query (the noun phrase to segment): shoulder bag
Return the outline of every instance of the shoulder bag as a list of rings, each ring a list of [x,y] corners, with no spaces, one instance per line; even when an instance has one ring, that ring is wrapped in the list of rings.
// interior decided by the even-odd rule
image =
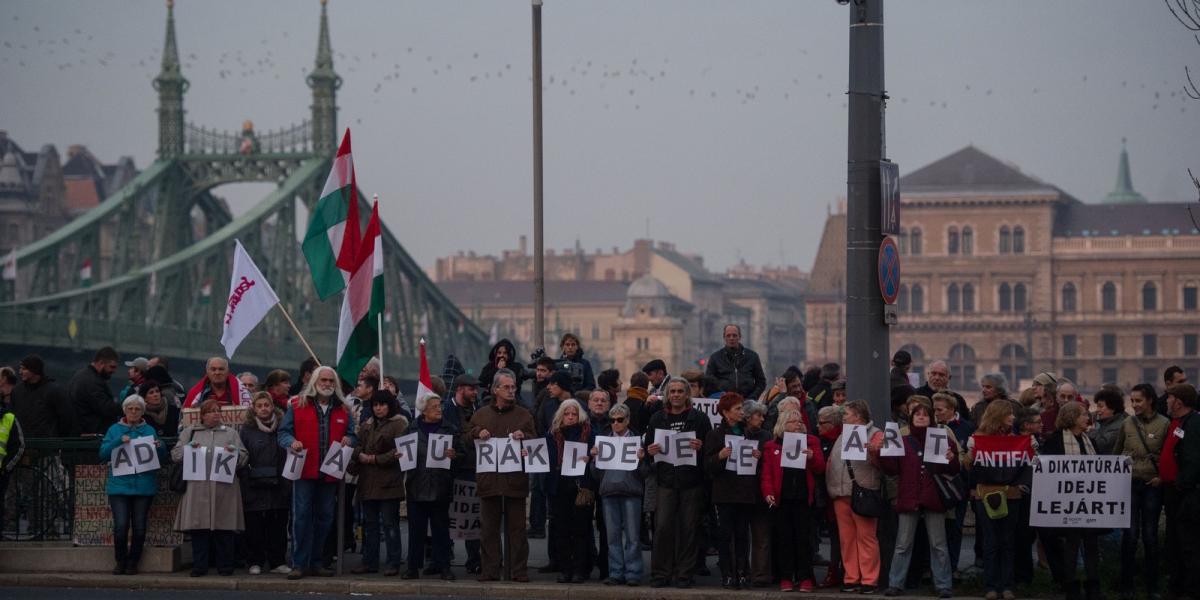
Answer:
[[[851,499],[851,508],[854,513],[860,516],[870,518],[878,518],[885,513],[885,502],[880,490],[869,489],[859,485],[855,479],[854,471],[850,461],[845,461],[852,482]]]

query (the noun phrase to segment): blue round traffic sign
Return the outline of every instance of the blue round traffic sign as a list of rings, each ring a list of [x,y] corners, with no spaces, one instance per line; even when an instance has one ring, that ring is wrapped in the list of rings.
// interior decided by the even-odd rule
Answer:
[[[878,255],[878,274],[881,293],[886,304],[895,304],[899,294],[900,282],[900,261],[898,249],[892,237],[885,237],[880,247]]]

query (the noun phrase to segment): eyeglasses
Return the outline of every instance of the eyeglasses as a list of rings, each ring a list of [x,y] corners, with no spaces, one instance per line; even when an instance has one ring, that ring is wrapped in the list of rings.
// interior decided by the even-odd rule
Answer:
[[[516,389],[516,386],[511,384],[504,384],[506,385],[501,385],[497,386],[499,389],[512,390]]]
[[[818,425],[827,425],[831,424],[831,421],[825,420],[818,420]]]
[[[616,417],[611,420],[615,423],[624,423],[626,422],[626,418],[622,417]]]

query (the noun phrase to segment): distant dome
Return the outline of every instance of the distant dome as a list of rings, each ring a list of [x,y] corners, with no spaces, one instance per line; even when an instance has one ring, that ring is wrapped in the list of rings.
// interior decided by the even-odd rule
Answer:
[[[627,291],[627,298],[659,298],[670,297],[671,294],[665,285],[657,279],[648,274],[639,278],[631,283]]]
[[[10,152],[5,155],[0,163],[0,184],[7,185],[18,185],[22,184],[22,180],[17,157],[14,153]]]

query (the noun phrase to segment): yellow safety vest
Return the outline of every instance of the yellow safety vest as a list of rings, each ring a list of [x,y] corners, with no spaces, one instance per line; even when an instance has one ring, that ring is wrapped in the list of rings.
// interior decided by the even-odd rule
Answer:
[[[0,461],[7,455],[7,445],[13,425],[15,421],[15,415],[11,411],[0,418]]]

